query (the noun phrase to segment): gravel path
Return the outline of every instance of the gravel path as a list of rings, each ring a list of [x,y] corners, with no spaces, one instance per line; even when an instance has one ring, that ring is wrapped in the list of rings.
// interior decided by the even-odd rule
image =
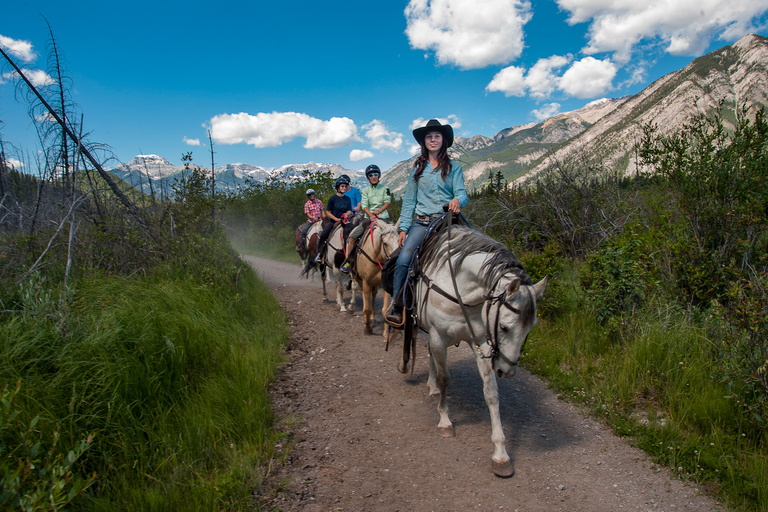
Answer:
[[[721,510],[714,500],[701,494],[695,486],[671,478],[668,469],[654,467],[643,452],[630,446],[597,421],[584,416],[578,407],[559,400],[544,382],[521,368],[512,380],[500,380],[501,414],[515,475],[507,480],[493,476],[490,465],[490,420],[474,358],[466,345],[451,349],[449,360],[451,379],[448,401],[457,436],[443,439],[437,432],[438,414],[427,393],[427,364],[426,336],[420,335],[414,375],[401,375],[397,370],[400,344],[388,352],[384,350],[382,315],[377,311],[374,336],[363,336],[362,301],[358,296],[353,314],[340,313],[335,303],[323,301],[319,274],[314,281],[298,278],[300,266],[246,256],[289,313],[292,338],[288,351],[290,359],[280,371],[272,391],[273,407],[282,427],[289,432],[286,463],[273,469],[260,495],[267,509],[285,511],[612,511],[702,511]]]

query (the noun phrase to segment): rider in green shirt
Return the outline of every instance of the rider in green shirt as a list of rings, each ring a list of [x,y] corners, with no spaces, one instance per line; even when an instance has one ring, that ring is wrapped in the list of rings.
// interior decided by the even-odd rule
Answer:
[[[339,269],[343,272],[348,272],[350,265],[349,261],[356,242],[370,224],[370,220],[377,219],[389,220],[389,214],[387,210],[391,201],[391,194],[389,188],[379,184],[381,172],[377,165],[373,164],[366,168],[365,174],[371,184],[362,191],[361,208],[367,215],[369,220],[364,222],[359,225],[350,233],[346,248],[346,259],[344,263]]]

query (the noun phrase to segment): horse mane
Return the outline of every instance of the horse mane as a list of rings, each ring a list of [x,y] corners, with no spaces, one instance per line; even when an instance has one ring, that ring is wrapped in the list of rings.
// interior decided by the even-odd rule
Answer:
[[[468,227],[462,226],[451,226],[450,233],[450,246],[445,245],[449,242],[449,230],[444,228],[427,238],[419,252],[419,258],[423,269],[428,265],[445,265],[448,259],[457,256],[454,267],[459,267],[465,258],[474,254],[484,253],[488,254],[481,268],[481,277],[486,288],[490,289],[504,274],[511,272],[520,278],[522,285],[532,285],[531,279],[520,262],[515,256],[513,252],[500,243]],[[535,315],[535,302],[528,291],[529,296],[525,307],[521,312],[521,318],[524,324],[529,323]]]

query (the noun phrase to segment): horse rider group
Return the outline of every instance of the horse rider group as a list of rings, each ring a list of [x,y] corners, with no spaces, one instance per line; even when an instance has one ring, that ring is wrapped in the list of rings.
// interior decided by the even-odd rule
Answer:
[[[464,183],[463,171],[460,164],[450,159],[447,151],[453,143],[454,135],[451,125],[432,119],[423,126],[413,130],[413,135],[420,147],[420,152],[410,173],[404,194],[399,226],[398,245],[401,249],[395,266],[394,281],[393,308],[387,316],[388,324],[403,325],[403,303],[402,290],[413,257],[426,233],[429,222],[442,214],[444,205],[455,215],[469,202]],[[363,190],[358,203],[354,203],[347,193],[350,187],[349,176],[341,175],[335,182],[336,193],[327,202],[326,216],[337,222],[348,223],[359,209],[366,213],[367,223],[374,219],[388,219],[391,200],[390,190],[379,183],[381,172],[377,165],[369,165],[364,173],[371,184]],[[306,191],[309,198],[305,206],[308,221],[303,230],[303,234],[322,217],[322,202],[314,198],[314,190],[310,189]],[[354,247],[367,225],[360,222],[350,234],[345,248],[346,258],[341,268],[342,272],[348,272]],[[335,222],[324,227],[313,262],[320,261],[323,247],[334,226]]]
[[[334,184],[336,192],[328,201],[324,216],[333,221],[325,225],[318,241],[316,253],[309,260],[315,263],[319,262],[322,256],[326,242],[336,223],[340,222],[345,225],[354,225],[354,229],[347,234],[345,229],[346,246],[344,262],[339,269],[345,273],[349,273],[351,262],[351,256],[357,241],[370,224],[371,219],[388,219],[389,215],[387,211],[391,202],[391,194],[389,188],[379,185],[381,172],[378,166],[370,165],[365,169],[365,174],[371,184],[361,192],[356,188],[351,186],[349,176],[341,174]],[[309,228],[323,217],[323,206],[321,201],[315,198],[315,193],[314,189],[307,189],[308,200],[303,207],[308,220],[302,228],[302,244]],[[362,211],[365,219],[360,215]]]

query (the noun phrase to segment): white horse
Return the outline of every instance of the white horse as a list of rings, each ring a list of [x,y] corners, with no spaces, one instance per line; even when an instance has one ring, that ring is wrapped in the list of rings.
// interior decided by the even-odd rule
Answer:
[[[326,280],[330,283],[332,275],[336,285],[336,302],[340,309],[340,312],[353,311],[355,303],[355,292],[357,288],[357,284],[354,279],[350,279],[351,298],[348,306],[346,308],[343,301],[343,289],[344,283],[343,278],[344,274],[341,272],[340,268],[345,258],[342,224],[338,224],[333,229],[328,238],[325,248],[323,259],[325,267],[332,272],[326,272],[327,276],[323,283],[323,292],[324,300],[329,300],[326,288]]]
[[[378,290],[381,283],[381,275],[382,265],[397,248],[398,226],[381,219],[377,219],[371,222],[370,226],[362,235],[358,244],[358,251],[355,258],[354,276],[361,290],[363,298],[363,310],[365,322],[364,334],[368,335],[372,334],[372,328],[373,308]],[[391,296],[384,291],[382,315],[386,314]],[[389,326],[385,324],[384,335],[386,340]]]
[[[466,340],[475,355],[478,369],[483,381],[485,400],[490,412],[493,445],[492,466],[494,473],[502,478],[512,476],[514,472],[505,444],[499,410],[499,396],[496,378],[509,378],[515,375],[522,348],[537,319],[536,306],[545,289],[547,278],[534,285],[512,252],[499,243],[469,228],[452,226],[425,240],[419,254],[422,269],[415,281],[413,308],[418,326],[429,333],[430,364],[428,386],[430,396],[437,399],[437,408],[440,418],[438,430],[445,438],[456,435],[446,405],[446,390],[450,380],[447,367],[447,348]],[[406,338],[400,371],[407,372],[410,347]]]

